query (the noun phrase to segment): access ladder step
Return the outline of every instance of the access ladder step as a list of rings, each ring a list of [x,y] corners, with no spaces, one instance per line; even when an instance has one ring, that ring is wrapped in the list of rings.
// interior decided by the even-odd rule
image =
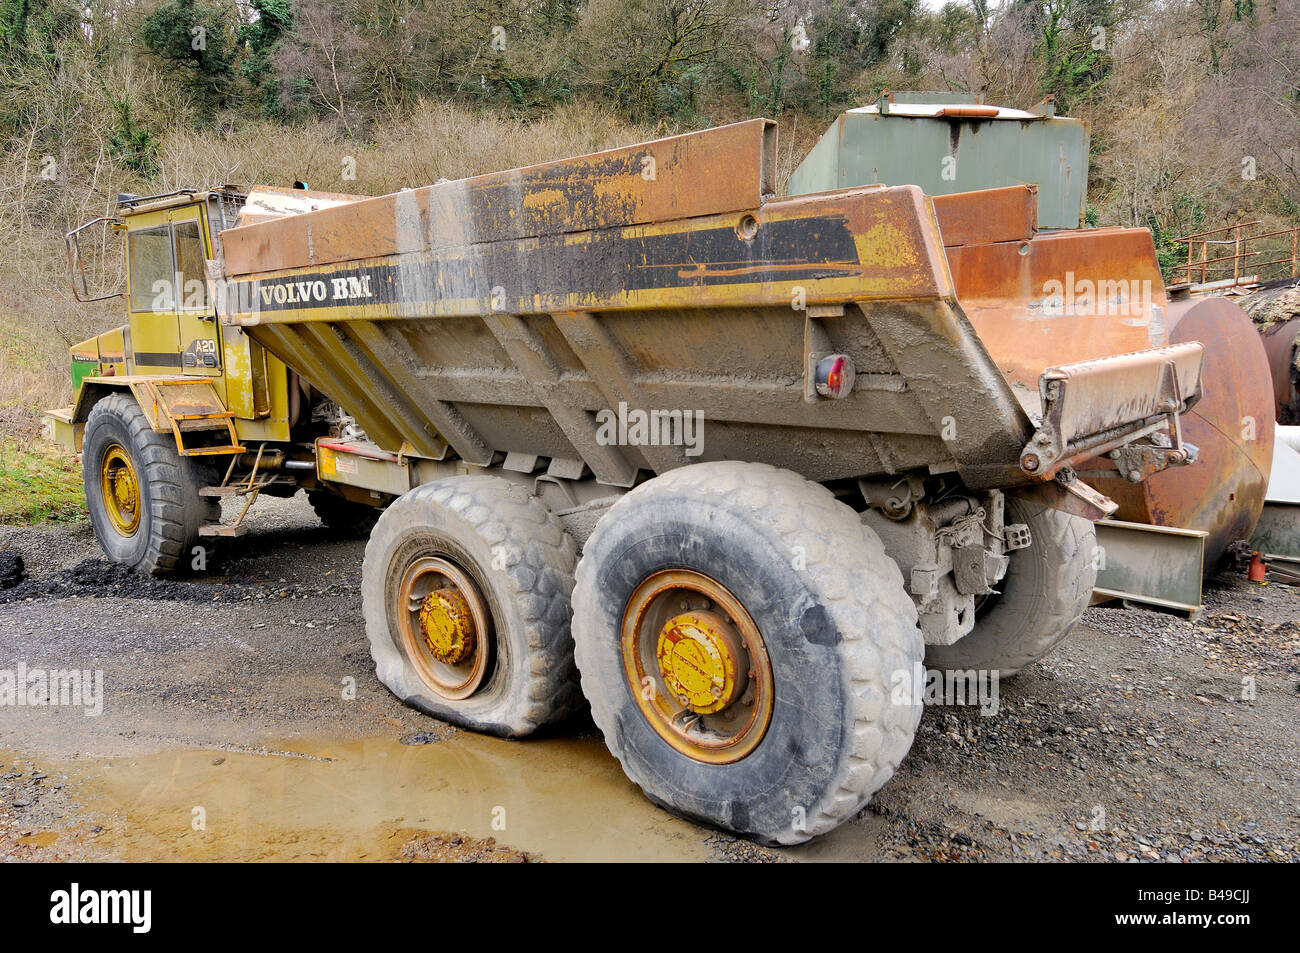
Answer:
[[[198,492],[201,497],[214,497],[223,498],[238,495],[248,491],[245,487],[238,485],[223,485],[221,486],[209,486],[201,487]]]
[[[199,527],[198,536],[203,537],[237,538],[244,535],[250,528],[242,522],[238,524],[229,525],[218,523],[205,524]]]

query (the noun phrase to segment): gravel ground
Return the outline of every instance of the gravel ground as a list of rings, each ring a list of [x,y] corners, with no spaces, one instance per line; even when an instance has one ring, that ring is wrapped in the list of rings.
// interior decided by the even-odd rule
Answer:
[[[258,502],[255,531],[212,550],[206,570],[173,580],[147,580],[104,563],[86,524],[0,529],[0,549],[21,555],[27,576],[0,594],[0,665],[103,670],[104,714],[91,718],[76,708],[0,707],[0,855],[8,859],[287,858],[442,860],[684,859],[730,861],[873,860],[912,861],[1300,861],[1300,730],[1300,595],[1292,588],[1224,578],[1211,583],[1200,620],[1134,609],[1093,607],[1070,639],[1039,665],[1000,685],[997,715],[962,706],[931,706],[901,771],[858,818],[809,845],[776,851],[697,827],[657,811],[621,775],[587,719],[578,717],[535,741],[511,743],[464,733],[403,707],[373,677],[360,611],[359,584],[364,541],[329,535],[301,498]],[[219,823],[196,835],[189,805],[200,800]],[[356,698],[339,700],[351,680]]]

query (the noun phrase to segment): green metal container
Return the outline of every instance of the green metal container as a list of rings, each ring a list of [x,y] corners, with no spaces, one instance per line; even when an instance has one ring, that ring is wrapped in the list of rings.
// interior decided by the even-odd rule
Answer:
[[[939,195],[1016,185],[1037,185],[1039,229],[1074,229],[1080,225],[1085,198],[1090,130],[1084,121],[1053,116],[1050,105],[1041,112],[985,106],[948,94],[918,93],[883,97],[877,104],[848,111],[839,116],[787,182],[787,195],[798,195],[876,183],[920,186],[926,194]]]

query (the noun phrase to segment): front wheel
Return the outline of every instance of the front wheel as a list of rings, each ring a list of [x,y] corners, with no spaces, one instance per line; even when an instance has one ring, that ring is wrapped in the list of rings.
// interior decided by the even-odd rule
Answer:
[[[655,802],[684,816],[771,843],[800,843],[852,817],[889,778],[909,748],[921,712],[909,692],[899,699],[892,690],[919,667],[923,648],[914,605],[904,589],[901,574],[873,532],[825,489],[795,474],[758,463],[722,462],[691,465],[656,478],[621,498],[600,521],[583,552],[574,593],[575,656],[594,719],[628,776]]]
[[[83,479],[89,514],[97,540],[110,560],[158,575],[175,570],[197,538],[200,525],[219,519],[216,501],[199,497],[200,476],[192,462],[181,457],[172,436],[155,432],[132,395],[118,392],[96,402],[87,419],[82,448]]]

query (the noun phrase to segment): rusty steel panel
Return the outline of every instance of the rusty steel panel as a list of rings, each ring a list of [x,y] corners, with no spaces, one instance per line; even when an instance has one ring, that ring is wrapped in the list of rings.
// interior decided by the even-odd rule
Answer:
[[[1138,485],[1116,476],[1089,478],[1098,488],[1119,503],[1118,519],[1205,531],[1205,569],[1212,572],[1232,542],[1249,539],[1263,508],[1274,448],[1273,400],[1267,359],[1251,322],[1236,304],[1224,298],[1198,298],[1174,302],[1170,307],[1171,340],[1177,343],[1195,341],[1205,345],[1202,398],[1182,419],[1183,440],[1199,448],[1197,461],[1174,472],[1158,473]]]
[[[675,220],[756,208],[775,191],[776,123],[755,119],[722,127],[548,163],[429,186],[263,223],[253,229],[235,228],[223,233],[227,274],[235,275],[404,254],[426,248],[446,248]]]
[[[1300,390],[1296,387],[1300,379],[1300,350],[1297,346],[1297,341],[1300,336],[1300,318],[1293,318],[1287,321],[1260,328],[1259,332],[1265,351],[1273,387],[1275,408],[1274,414],[1278,422],[1290,425],[1300,422]]]
[[[1037,189],[1032,186],[1014,186],[973,192],[965,192],[931,197],[945,247],[984,243],[1009,242],[1028,242],[1037,232]]]
[[[1104,229],[1039,234],[1029,242],[968,245],[946,249],[958,298],[979,335],[1032,414],[1038,413],[1038,378],[1046,367],[1139,351],[1168,344],[1167,299],[1152,240],[1147,229]]]
[[[229,299],[234,309],[225,319],[246,327],[262,323],[349,319],[380,320],[403,317],[474,316],[496,312],[522,314],[681,307],[782,306],[852,301],[950,297],[953,291],[933,215],[926,198],[914,187],[860,189],[803,199],[771,201],[750,211],[632,227],[436,247],[429,238],[406,254],[235,277]],[[249,227],[248,232],[307,222],[329,210]]]

